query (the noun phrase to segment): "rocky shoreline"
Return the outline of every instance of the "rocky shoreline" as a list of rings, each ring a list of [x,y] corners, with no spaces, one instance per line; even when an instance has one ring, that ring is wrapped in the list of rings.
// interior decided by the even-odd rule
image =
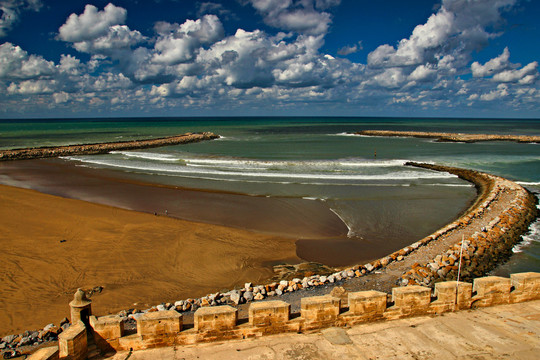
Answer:
[[[175,136],[152,139],[90,144],[73,145],[53,147],[45,147],[29,148],[6,150],[0,150],[0,161],[15,160],[22,160],[42,158],[47,158],[64,156],[104,154],[113,151],[141,149],[190,143],[219,138],[219,136],[208,131],[203,133],[188,133]]]
[[[467,281],[484,275],[502,261],[507,259],[510,255],[513,247],[527,230],[538,214],[536,197],[518,184],[500,177],[480,172],[427,164],[412,164],[412,165],[439,171],[446,171],[451,172],[466,180],[473,182],[480,190],[481,194],[478,199],[465,215],[437,232],[420,241],[427,244],[450,230],[467,227],[473,219],[482,217],[487,208],[500,197],[502,193],[512,193],[514,197],[510,204],[502,210],[498,216],[490,220],[488,224],[453,246],[445,252],[422,264],[416,263],[402,277],[401,285],[419,285],[432,286],[435,282],[451,280],[456,280],[459,272],[460,280]],[[461,259],[461,271],[458,267]]]
[[[428,138],[433,138],[440,142],[460,142],[471,143],[483,141],[513,141],[521,143],[540,143],[540,136],[521,135],[483,134],[446,133],[438,132],[405,131],[374,130],[362,130],[364,131],[354,132],[355,135],[373,136],[392,137],[405,137]]]

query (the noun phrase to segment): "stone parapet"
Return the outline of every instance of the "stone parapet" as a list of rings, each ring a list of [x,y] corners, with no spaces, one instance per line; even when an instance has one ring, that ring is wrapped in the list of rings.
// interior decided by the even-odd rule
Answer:
[[[103,316],[98,318],[94,316],[89,317],[91,328],[92,326],[94,338],[96,345],[105,351],[112,349],[116,349],[118,346],[118,341],[124,334],[124,321],[120,316],[114,315],[107,316]]]
[[[472,295],[472,284],[464,282],[450,281],[445,282],[440,282],[435,284],[434,294],[437,299],[430,304],[432,311],[437,314],[445,312],[466,309],[470,308]]]
[[[272,334],[311,331],[336,326],[349,326],[364,322],[396,319],[414,316],[431,315],[479,307],[513,303],[530,300],[540,299],[540,273],[529,272],[512,275],[508,278],[491,276],[475,279],[474,284],[463,282],[450,281],[436,283],[433,297],[431,288],[420,286],[394,287],[391,295],[378,291],[366,291],[348,293],[349,308],[340,308],[341,299],[327,295],[302,298],[300,316],[290,316],[290,304],[283,301],[269,301],[250,304],[248,321],[238,321],[238,310],[230,306],[205,307],[197,310],[194,315],[194,328],[183,329],[181,315],[174,311],[149,312],[137,317],[137,334],[123,336],[123,319],[114,316],[90,317],[90,325],[95,336],[101,339],[96,343],[103,352],[111,348],[117,351],[130,349],[137,350],[155,347],[189,345],[206,342],[253,338]],[[60,359],[85,359],[87,349],[86,330],[83,323],[79,322],[60,335],[59,348]],[[47,360],[48,358],[35,357],[32,359]]]
[[[394,305],[388,308],[384,315],[386,319],[391,319],[417,315],[428,313],[431,300],[431,288],[412,285],[414,286],[401,287],[392,289],[392,301]]]
[[[327,324],[331,324],[335,322],[340,312],[340,300],[341,299],[326,295],[324,296],[319,296],[304,298],[301,299],[301,318],[303,319],[305,328],[321,327]]]
[[[473,291],[477,294],[472,297],[472,307],[483,307],[510,303],[511,285],[511,280],[507,278],[492,276],[487,276],[489,277],[478,278],[474,280],[473,287]]]
[[[195,330],[199,332],[210,331],[230,330],[236,326],[238,315],[237,309],[228,305],[221,306],[199,308],[194,315],[194,324]]]
[[[39,349],[28,357],[27,360],[59,360],[59,350],[58,346],[54,346],[50,347],[46,347]]]
[[[87,342],[87,332],[84,323],[81,321],[77,323],[72,325],[65,331],[61,333],[58,340],[59,348],[59,354],[60,358],[68,358],[71,360],[82,360],[87,358],[88,347]]]
[[[510,296],[511,302],[520,302],[540,299],[540,273],[528,272],[524,273],[519,273],[510,275],[511,282],[514,289]]]
[[[137,321],[137,335],[143,339],[148,338],[152,338],[169,334],[179,333],[182,329],[182,315],[175,311],[171,310],[162,311],[151,312],[141,315]]]
[[[279,300],[260,302],[250,304],[249,311],[249,324],[252,326],[265,326],[269,327],[276,326],[280,326],[290,320],[290,304]]]

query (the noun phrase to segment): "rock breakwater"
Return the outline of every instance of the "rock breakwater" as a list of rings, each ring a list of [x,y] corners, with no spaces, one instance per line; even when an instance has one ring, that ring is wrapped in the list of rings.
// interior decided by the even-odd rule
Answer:
[[[497,134],[475,134],[453,133],[431,132],[409,131],[370,130],[363,130],[354,134],[360,135],[373,136],[398,137],[434,138],[441,142],[461,142],[470,143],[484,141],[513,141],[521,143],[540,143],[540,136],[519,135]]]
[[[480,195],[477,200],[464,215],[444,228],[420,241],[423,245],[435,240],[452,230],[467,227],[475,219],[482,218],[489,207],[494,205],[504,193],[511,194],[513,199],[501,209],[498,215],[492,218],[483,218],[485,225],[479,229],[475,229],[473,233],[452,246],[447,251],[424,263],[416,263],[402,276],[401,285],[410,285],[414,284],[431,285],[436,282],[448,280],[456,280],[459,272],[460,280],[468,281],[476,277],[482,276],[511,255],[512,248],[520,239],[537,216],[536,197],[520,185],[503,178],[481,172],[428,164],[411,164],[411,165],[439,171],[448,171],[474,183],[480,191]]]
[[[203,133],[188,133],[181,135],[161,138],[129,141],[90,144],[72,145],[53,147],[48,147],[28,148],[8,150],[0,150],[0,161],[13,160],[20,160],[79,155],[87,155],[104,154],[113,151],[141,149],[190,143],[219,138],[219,136],[207,131]]]

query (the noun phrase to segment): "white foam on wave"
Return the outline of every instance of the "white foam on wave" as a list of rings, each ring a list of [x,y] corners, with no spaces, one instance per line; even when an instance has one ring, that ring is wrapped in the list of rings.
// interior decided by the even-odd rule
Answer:
[[[523,250],[535,242],[540,242],[540,218],[538,218],[529,226],[528,231],[525,235],[522,235],[522,241],[514,246],[511,250],[515,253],[519,253],[524,251]],[[538,201],[539,199],[540,193],[536,192],[535,191],[535,195]],[[535,206],[540,210],[540,203]]]
[[[325,160],[307,161],[284,161],[231,159],[227,159],[219,158],[215,159],[201,158],[183,158],[186,163],[193,166],[199,165],[218,166],[226,165],[226,166],[242,168],[245,167],[258,167],[262,168],[277,167],[289,167],[293,166],[298,167],[326,168],[345,167],[355,168],[368,167],[401,167],[409,160],[369,160],[347,159],[335,160],[329,161]]]
[[[530,182],[519,181],[515,182],[517,183],[524,186],[540,186],[540,182]]]
[[[114,151],[109,154],[119,154],[129,158],[135,158],[147,160],[160,161],[177,161],[181,160],[181,159],[169,154],[165,154],[148,152],[125,151]]]
[[[522,236],[522,241],[514,246],[512,249],[512,253],[518,253],[523,252],[525,248],[526,248],[535,242],[540,242],[540,219],[530,225],[528,233]]]
[[[344,132],[340,133],[334,134],[326,134],[329,136],[339,136],[354,137],[363,136],[365,135],[360,135],[352,133]]]
[[[127,169],[133,171],[163,172],[173,174],[180,176],[191,175],[209,176],[212,175],[229,178],[229,177],[283,179],[303,179],[346,180],[360,181],[365,180],[405,180],[428,179],[435,179],[456,178],[456,175],[446,173],[409,170],[405,170],[393,171],[382,174],[378,174],[324,173],[293,173],[285,171],[273,172],[265,172],[260,169],[253,169],[256,171],[225,171],[213,168],[182,166],[171,164],[160,164],[144,162],[132,162],[112,159],[72,157],[68,157],[68,159],[104,166]]]
[[[486,166],[500,164],[511,164],[522,163],[535,162],[540,161],[540,156],[532,155],[486,155],[476,154],[473,158],[469,158],[465,160],[463,158],[447,157],[440,157],[439,163],[444,163],[451,166],[464,167],[466,168],[478,166]]]

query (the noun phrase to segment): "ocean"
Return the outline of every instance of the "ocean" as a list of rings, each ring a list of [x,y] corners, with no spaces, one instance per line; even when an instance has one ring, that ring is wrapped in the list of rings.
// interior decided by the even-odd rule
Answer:
[[[0,120],[0,149],[120,141],[167,136],[189,132],[211,131],[222,136],[218,140],[152,149],[115,152],[105,155],[68,157],[58,160],[76,167],[142,183],[250,198],[266,199],[274,208],[273,213],[258,213],[270,222],[274,213],[281,213],[282,217],[290,217],[284,208],[305,213],[305,227],[316,227],[321,218],[310,213],[314,208],[309,202],[328,209],[346,226],[345,234],[337,236],[293,233],[285,218],[269,228],[260,221],[232,221],[236,226],[266,232],[281,231],[297,238],[297,253],[303,259],[338,266],[366,260],[379,254],[368,249],[376,248],[380,252],[391,251],[419,239],[456,218],[471,202],[475,194],[474,186],[452,175],[404,166],[407,161],[428,162],[484,171],[514,180],[540,196],[540,144],[520,144],[511,142],[443,143],[428,139],[358,136],[350,133],[367,129],[540,135],[540,120],[528,119],[352,118],[292,118],[232,117],[225,118],[133,118]],[[511,259],[493,272],[499,275],[524,271],[540,271],[540,222],[536,221],[521,243],[515,247]],[[168,211],[174,216],[200,221],[226,224],[232,220],[212,214],[211,204],[206,204],[207,213],[199,206],[195,216],[174,207],[173,200],[168,200]],[[5,167],[0,167],[0,183],[32,188],[46,192],[48,188],[27,180],[15,179]],[[109,199],[103,203],[137,209],[137,207]],[[56,194],[71,197],[67,192]],[[80,192],[76,197],[86,199]]]

